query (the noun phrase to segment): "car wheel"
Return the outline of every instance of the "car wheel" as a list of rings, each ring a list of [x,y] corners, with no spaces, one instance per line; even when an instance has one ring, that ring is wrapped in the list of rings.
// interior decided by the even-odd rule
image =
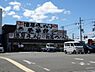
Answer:
[[[67,54],[67,51],[65,49],[64,53]]]
[[[73,53],[74,54],[78,53],[74,50]]]

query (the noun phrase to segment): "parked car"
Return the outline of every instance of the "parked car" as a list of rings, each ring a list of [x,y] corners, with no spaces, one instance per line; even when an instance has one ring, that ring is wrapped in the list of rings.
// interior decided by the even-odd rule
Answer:
[[[52,52],[50,51],[55,52],[56,50],[56,48],[54,43],[47,43],[46,46],[47,52]]]
[[[64,45],[64,51],[66,55],[68,53],[73,54],[71,53],[75,54],[80,53],[84,53],[84,49],[82,44],[80,42],[72,41],[68,41],[70,42],[65,42]]]

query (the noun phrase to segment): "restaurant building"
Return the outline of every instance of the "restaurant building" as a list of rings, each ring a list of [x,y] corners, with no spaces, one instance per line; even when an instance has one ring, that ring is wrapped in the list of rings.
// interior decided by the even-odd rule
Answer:
[[[58,44],[56,43],[60,44],[58,43],[62,44],[65,43],[63,42],[68,40],[67,31],[65,30],[58,30],[58,25],[56,24],[54,24],[40,23],[34,22],[18,21],[16,21],[16,25],[5,24],[2,28],[2,34],[3,32],[2,37],[3,41],[2,43],[5,49],[5,51],[10,51],[8,52],[15,51],[41,51],[39,50],[43,47],[45,47],[46,43],[54,43]],[[19,43],[20,44],[23,44],[24,47],[22,49],[18,48]]]

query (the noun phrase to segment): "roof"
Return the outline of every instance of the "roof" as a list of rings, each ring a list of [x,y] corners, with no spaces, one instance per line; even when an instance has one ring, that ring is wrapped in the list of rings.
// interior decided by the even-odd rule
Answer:
[[[78,41],[67,41],[69,42],[64,42],[67,43],[81,43]]]
[[[6,24],[2,27],[3,33],[11,33],[15,31],[16,29],[16,25],[6,25]]]

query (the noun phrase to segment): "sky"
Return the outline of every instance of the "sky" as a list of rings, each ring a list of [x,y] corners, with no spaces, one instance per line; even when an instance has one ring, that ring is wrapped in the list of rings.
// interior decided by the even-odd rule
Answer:
[[[95,0],[0,0],[0,8],[4,9],[3,10],[3,16],[2,14],[3,20],[2,22],[4,26],[5,23],[6,24],[10,24],[15,25],[16,23],[16,21],[23,21],[34,22],[45,23],[54,24],[58,24],[58,26],[59,30],[60,28],[61,30],[64,25],[64,29],[67,30],[68,35],[69,35],[71,38],[73,33],[75,38],[79,38],[79,27],[78,22],[79,24],[79,18],[81,17],[83,21],[82,22],[82,27],[84,30],[83,35],[93,36],[92,28],[95,26],[93,26],[93,22],[95,19],[95,8],[94,10],[95,4]]]

